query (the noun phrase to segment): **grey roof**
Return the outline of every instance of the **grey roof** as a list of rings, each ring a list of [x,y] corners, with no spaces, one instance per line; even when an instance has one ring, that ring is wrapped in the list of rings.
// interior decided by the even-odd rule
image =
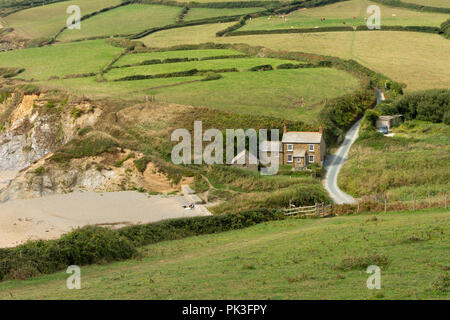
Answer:
[[[262,141],[260,144],[260,151],[265,152],[276,152],[274,151],[282,152],[282,145],[280,141]]]
[[[322,134],[318,132],[288,132],[283,134],[282,142],[285,143],[310,143],[317,144],[321,143],[322,138]]]

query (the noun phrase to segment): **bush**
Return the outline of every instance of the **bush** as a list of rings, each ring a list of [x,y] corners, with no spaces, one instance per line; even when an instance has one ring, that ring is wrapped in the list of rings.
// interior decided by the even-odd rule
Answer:
[[[383,255],[377,254],[373,254],[371,255],[363,256],[349,257],[345,258],[337,265],[337,269],[344,270],[362,269],[365,270],[368,266],[373,265],[380,267],[384,267],[388,265],[389,261],[387,257]]]
[[[51,160],[61,163],[67,162],[74,158],[81,158],[89,156],[97,156],[105,152],[110,151],[114,151],[114,148],[118,146],[116,142],[110,138],[103,137],[99,136],[90,136],[84,139],[74,139],[57,151],[56,151],[54,155],[50,157],[50,161]]]
[[[249,69],[248,71],[268,71],[273,70],[273,68],[270,64],[266,64],[266,65],[255,66]]]
[[[202,81],[206,81],[217,80],[222,78],[222,75],[219,74],[214,72],[209,72],[204,76],[206,77],[202,79]]]
[[[46,274],[55,272],[66,268],[71,265],[84,265],[98,263],[103,263],[126,259],[130,258],[138,252],[135,245],[128,239],[117,232],[104,228],[91,226],[75,230],[63,236],[58,240],[42,241],[32,241],[14,248],[4,249],[0,249],[0,280],[12,278],[26,278],[40,274]]]
[[[137,247],[163,241],[179,239],[191,236],[216,233],[243,228],[268,221],[281,220],[285,218],[284,214],[271,212],[267,210],[252,210],[254,211],[228,215],[174,219],[142,225],[137,225],[115,230],[92,226],[81,228],[64,235],[59,240],[37,241],[29,242],[14,248],[0,249],[0,280],[19,278],[24,279],[41,274],[47,274],[62,270],[71,265],[83,265],[118,261],[131,258],[138,253]]]
[[[324,134],[327,144],[330,145],[337,142],[338,138],[344,134],[364,113],[368,109],[374,107],[376,103],[376,96],[372,90],[365,90],[350,94],[328,101],[318,116],[324,127]]]
[[[433,89],[424,91],[407,94],[393,103],[393,106],[399,113],[404,115],[407,120],[415,119],[434,122],[435,123],[445,122],[445,116],[450,110],[450,90],[446,89]]]

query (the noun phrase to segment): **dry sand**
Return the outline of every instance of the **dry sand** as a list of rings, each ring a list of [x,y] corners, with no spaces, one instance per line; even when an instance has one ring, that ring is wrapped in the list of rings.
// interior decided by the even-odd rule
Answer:
[[[75,228],[90,225],[101,225],[117,227],[133,224],[146,223],[175,218],[205,215],[198,206],[192,210],[186,210],[181,206],[189,204],[183,196],[149,196],[145,194],[132,191],[125,192],[97,193],[89,192],[50,196],[34,199],[16,200],[0,203],[0,247],[13,247],[29,240],[46,239],[55,239]]]

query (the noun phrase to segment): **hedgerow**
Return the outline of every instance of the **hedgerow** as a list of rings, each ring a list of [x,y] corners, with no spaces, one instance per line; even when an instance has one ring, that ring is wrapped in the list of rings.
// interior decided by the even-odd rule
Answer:
[[[97,264],[123,260],[131,258],[138,254],[138,247],[163,241],[181,239],[186,237],[223,232],[247,227],[264,222],[285,219],[284,214],[263,210],[252,210],[254,211],[227,215],[174,219],[154,223],[132,226],[117,230],[113,230],[92,226],[81,228],[64,235],[59,240],[37,241],[32,241],[14,248],[0,249],[0,280],[11,279],[24,279],[42,274],[48,274],[63,270],[72,265],[81,266],[91,264]]]
[[[450,125],[450,90],[446,89],[433,89],[429,90],[405,94],[404,96],[396,100],[390,104],[390,113],[396,113],[401,114],[408,120],[416,119],[438,123],[443,122]]]
[[[397,7],[401,7],[415,10],[420,11],[434,12],[441,13],[450,13],[450,8],[445,8],[426,6],[421,5],[412,3],[406,3],[399,0],[373,0],[373,1],[384,5]]]

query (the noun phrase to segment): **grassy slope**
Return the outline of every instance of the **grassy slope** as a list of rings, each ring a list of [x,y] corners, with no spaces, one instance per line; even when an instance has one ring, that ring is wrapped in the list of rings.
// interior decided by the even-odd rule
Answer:
[[[170,6],[150,5],[135,4],[118,8],[95,16],[82,22],[81,30],[65,30],[57,39],[63,41],[80,39],[99,36],[104,36],[122,34],[130,34],[154,27],[167,25],[175,23],[176,18],[182,8],[178,7]]]
[[[115,64],[115,66],[120,66],[139,63],[146,60],[158,59],[179,58],[202,58],[227,55],[242,55],[243,53],[235,50],[221,49],[204,49],[202,50],[181,50],[158,52],[128,54],[124,56],[118,61]]]
[[[407,3],[412,3],[421,5],[426,6],[435,7],[450,8],[450,3],[447,1],[449,0],[401,0],[402,2]]]
[[[235,68],[241,71],[246,70],[252,67],[260,65],[271,64],[274,68],[281,64],[290,63],[293,61],[267,58],[238,58],[236,59],[219,59],[198,61],[171,63],[157,64],[113,69],[105,75],[107,79],[117,79],[125,76],[140,75],[150,75],[184,71],[193,69],[204,70],[216,69]]]
[[[310,121],[314,121],[318,112],[321,108],[321,104],[312,106],[326,99],[339,96],[352,91],[358,87],[358,80],[345,72],[326,68],[328,69],[312,69],[278,70],[263,72],[251,72],[229,73],[222,74],[223,78],[219,80],[188,84],[184,86],[168,88],[151,92],[159,100],[199,106],[206,106],[239,113],[250,114],[255,113],[283,118]],[[305,106],[298,105],[303,101],[305,102]]]
[[[394,137],[381,137],[362,140],[357,141],[350,151],[349,158],[345,164],[339,176],[339,184],[345,191],[357,196],[375,193],[385,189],[390,200],[412,200],[413,193],[418,198],[427,198],[428,192],[432,196],[439,196],[450,189],[450,174],[448,167],[450,156],[450,126],[443,124],[435,124],[418,121],[411,121],[392,130],[396,133]]]
[[[69,16],[66,12],[67,7],[71,5],[78,5],[81,10],[81,15],[85,15],[103,8],[115,5],[120,4],[120,0],[76,0],[71,1],[65,1],[44,6],[36,7],[20,11],[4,18],[4,19],[9,27],[13,27],[20,37],[31,38],[50,37],[56,34],[60,29],[66,25],[66,21]]]
[[[443,277],[448,277],[448,253],[450,212],[442,210],[431,211],[378,214],[376,220],[366,215],[342,217],[328,219],[290,220],[260,224],[248,229],[161,243],[144,248],[142,261],[133,260],[101,266],[82,266],[82,290],[67,290],[64,285],[68,276],[65,272],[24,281],[11,281],[0,283],[0,298],[8,299],[181,299],[401,299],[448,298],[448,286],[442,289]],[[366,285],[367,275],[364,266],[356,266],[360,257],[382,255],[388,259],[389,265],[381,267],[381,290],[367,290]],[[337,268],[345,258],[350,258],[354,268]],[[373,259],[368,259],[367,264],[377,264]]]
[[[364,19],[372,15],[365,12],[370,5],[376,5],[380,7],[381,13],[381,27],[394,25],[407,26],[411,25],[418,26],[438,26],[450,17],[448,14],[442,14],[422,12],[385,6],[366,0],[353,0],[310,9],[298,10],[286,16],[287,21],[279,17],[275,16],[270,19],[266,17],[257,18],[247,22],[245,26],[238,30],[269,30],[274,29],[305,28],[340,26],[344,26],[343,21],[348,26],[366,26],[366,20]],[[320,18],[327,18],[321,22]]]
[[[258,8],[222,8],[218,9],[212,8],[191,8],[188,12],[183,21],[188,21],[200,19],[216,17],[223,16],[229,16],[253,13],[266,10],[260,7]]]
[[[50,76],[61,76],[71,74],[75,74],[98,71],[118,54],[123,50],[123,49],[111,46],[103,40],[94,40],[92,41],[78,42],[41,47],[0,53],[0,67],[17,67],[26,68],[25,72],[18,76],[27,79],[32,78],[43,80],[47,80]]]
[[[204,77],[183,77],[143,80],[116,82],[99,82],[95,81],[95,77],[89,77],[85,78],[81,78],[45,81],[38,83],[43,86],[50,88],[58,88],[58,89],[79,95],[85,95],[93,99],[100,98],[106,98],[110,97],[130,100],[141,99],[145,97],[147,91],[151,88],[181,83],[189,81],[198,80],[202,79]]]

